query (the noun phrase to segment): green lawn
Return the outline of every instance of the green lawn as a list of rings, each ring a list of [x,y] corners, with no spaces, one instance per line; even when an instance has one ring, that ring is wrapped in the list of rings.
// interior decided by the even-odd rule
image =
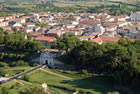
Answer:
[[[17,74],[20,74],[21,73],[29,70],[33,68],[31,67],[9,67],[5,68],[2,69],[6,69],[8,72],[9,76],[13,76]]]
[[[38,72],[34,72],[29,75],[30,77],[30,81],[33,83],[40,83],[40,84],[44,82],[46,82],[49,86],[61,88],[73,91],[77,89],[81,91],[91,92],[93,94],[108,94],[106,93],[111,92],[113,91],[113,87],[108,77],[102,77],[104,76],[100,77],[101,76],[94,77],[82,78],[82,77],[79,79],[80,78],[76,79],[70,79],[61,77],[51,74],[41,71],[36,71]]]
[[[1,94],[2,88],[5,87],[9,90],[10,94],[19,94],[17,93],[21,90],[25,90],[23,89],[28,88],[35,85],[40,85],[44,82],[46,82],[47,83],[49,87],[49,91],[53,94],[71,94],[77,90],[81,92],[77,94],[84,94],[84,92],[90,92],[90,94],[108,94],[108,92],[113,92],[113,86],[111,81],[109,77],[106,77],[102,75],[94,74],[95,75],[90,74],[89,76],[85,76],[85,75],[78,72],[67,71],[57,70],[45,69],[47,68],[43,69],[49,71],[54,72],[52,73],[45,72],[41,70],[38,70],[28,74],[29,78],[29,82],[24,81],[22,80],[18,80],[7,83],[0,86],[0,94]],[[20,68],[19,70],[18,67],[16,71],[22,70],[25,68]],[[57,73],[58,75],[55,74]],[[13,71],[12,69],[11,71]],[[10,73],[10,70],[9,71]]]

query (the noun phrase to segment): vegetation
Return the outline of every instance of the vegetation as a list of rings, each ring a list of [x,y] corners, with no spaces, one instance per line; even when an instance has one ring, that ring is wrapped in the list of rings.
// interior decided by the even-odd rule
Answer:
[[[88,78],[84,77],[86,76],[81,77],[81,75],[80,77],[76,77],[76,75],[78,75],[79,76],[78,74],[74,74],[69,75],[69,78],[67,78],[53,74],[41,71],[37,71],[37,72],[32,73],[29,75],[30,79],[30,82],[35,83],[40,83],[40,84],[44,82],[46,82],[47,83],[49,87],[55,87],[63,91],[63,90],[69,92],[67,91],[71,92],[71,93],[76,91],[76,89],[82,93],[83,94],[84,91],[86,93],[90,92],[90,94],[103,94],[101,93],[105,94],[110,91],[111,92],[113,91],[112,84],[111,80],[109,83],[109,77],[99,76],[92,77],[92,76]],[[75,75],[74,79],[73,76],[73,75]],[[94,84],[91,84],[92,83]]]
[[[40,27],[44,27],[49,25],[48,24],[44,24],[39,23],[35,24]]]
[[[48,93],[44,92],[43,88],[37,87],[39,86],[33,86],[35,87],[28,88],[23,91],[20,92],[20,94],[46,94]]]
[[[8,72],[4,69],[0,69],[0,76],[6,76],[4,75]]]
[[[27,64],[24,63],[23,65],[23,62],[26,61],[30,60],[33,56],[34,56],[38,54],[37,51],[41,49],[42,47],[42,43],[34,41],[33,41],[30,39],[25,39],[25,37],[24,33],[20,32],[21,31],[16,31],[16,32],[12,34],[7,33],[7,32],[2,30],[1,28],[0,31],[0,46],[1,44],[0,49],[0,61],[6,62],[9,63],[13,62],[11,65],[12,66],[21,66],[21,65],[25,66],[26,65],[27,67]],[[19,62],[16,63],[14,62],[12,61],[17,61]],[[22,60],[24,61],[20,61],[17,60]],[[2,67],[2,64],[1,65]]]
[[[139,83],[140,81],[139,77],[140,73],[138,70],[139,70],[137,66],[139,66],[140,64],[140,53],[139,49],[140,45],[140,40],[135,40],[137,41],[133,42],[129,39],[123,40],[125,39],[121,39],[118,43],[106,43],[101,45],[94,43],[86,41],[82,41],[81,43],[77,42],[79,40],[72,36],[70,37],[64,37],[63,39],[57,38],[58,40],[56,44],[57,44],[58,49],[62,50],[62,49],[67,51],[68,53],[63,57],[67,56],[67,60],[66,64],[71,64],[76,65],[78,70],[86,69],[90,72],[95,73],[103,73],[111,75],[114,79],[114,82],[117,84],[126,86],[132,89],[135,89],[133,88],[134,86],[136,90],[137,89],[139,89],[139,86],[135,83]],[[83,71],[83,72],[87,74],[86,71]],[[69,49],[69,51],[66,50]],[[78,45],[76,44],[78,43]],[[132,84],[133,86],[132,88]]]
[[[111,11],[111,13],[115,15],[126,14],[130,14],[131,11],[136,11],[140,10],[139,2],[129,2],[129,3],[125,1],[126,2],[120,1],[118,2],[110,0],[106,1],[98,0],[93,1],[87,0],[73,0],[70,2],[61,2],[63,1],[58,2],[54,0],[52,1],[54,2],[42,1],[35,0],[25,1],[27,2],[20,0],[11,0],[7,2],[7,0],[4,2],[0,3],[1,8],[0,12],[0,16],[6,16],[8,12],[8,16],[9,15],[13,13],[23,13],[27,14],[31,12],[44,12],[48,11],[55,12],[84,12],[97,13],[102,12]]]

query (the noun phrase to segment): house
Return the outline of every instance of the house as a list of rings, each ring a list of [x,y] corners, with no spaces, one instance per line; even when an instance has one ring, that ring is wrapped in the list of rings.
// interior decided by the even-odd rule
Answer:
[[[37,26],[36,26],[32,29],[36,32],[38,31],[42,28]]]
[[[121,21],[119,22],[124,21],[122,22],[126,21],[126,16],[125,15],[121,15],[119,16],[115,16],[115,20],[117,21]]]
[[[26,22],[26,18],[22,17],[23,18],[18,18],[14,20],[14,21],[18,23],[25,24]]]
[[[118,28],[117,27],[116,25],[112,25],[108,26],[104,29],[107,31],[114,31]]]
[[[0,23],[0,27],[3,27],[8,26],[8,22],[6,21],[7,22],[2,22]]]
[[[95,38],[89,41],[94,42],[95,42],[99,44],[102,44],[103,42],[101,38],[100,37],[96,37],[98,38]]]
[[[140,39],[140,32],[129,32],[124,34],[130,38],[135,39]]]
[[[59,36],[60,38],[61,34],[61,30],[57,28],[53,28],[51,29],[46,32],[45,33],[46,36],[53,37]]]
[[[96,36],[92,35],[83,35],[85,36],[80,36],[79,38],[81,41],[86,40],[91,40]]]
[[[3,22],[4,21],[4,17],[0,17],[0,22]]]
[[[37,36],[35,39],[35,41],[40,41],[43,45],[44,46],[51,46],[56,39],[55,38],[55,37],[42,36]]]
[[[109,37],[101,36],[100,39],[101,39],[103,43],[112,42],[110,43],[117,42],[122,38],[118,37]]]
[[[12,16],[8,16],[4,18],[6,19],[4,20],[11,20],[15,18]]]
[[[86,24],[84,25],[94,26],[98,24],[101,24],[100,21],[93,19],[81,19],[79,23],[80,24]]]
[[[140,12],[139,11],[137,12],[131,12],[130,19],[132,21],[140,21]]]
[[[13,27],[17,29],[15,30],[23,30],[24,28],[24,26],[17,26]]]
[[[8,23],[9,26],[13,28],[16,27],[21,27],[23,25],[14,21],[12,21]]]
[[[35,23],[27,23],[25,24],[27,28],[32,28],[36,26]]]
[[[33,32],[34,31],[33,28],[26,28],[28,27],[24,28],[24,32],[27,33]]]
[[[103,34],[105,32],[105,28],[102,26],[101,25],[97,25],[96,27],[95,25],[95,32],[101,32]]]
[[[2,27],[3,30],[9,32],[10,33],[14,33],[14,32],[11,27],[7,26],[6,27]]]
[[[123,21],[119,22],[117,22],[118,26],[118,27],[122,27],[129,24],[127,23],[129,22]]]

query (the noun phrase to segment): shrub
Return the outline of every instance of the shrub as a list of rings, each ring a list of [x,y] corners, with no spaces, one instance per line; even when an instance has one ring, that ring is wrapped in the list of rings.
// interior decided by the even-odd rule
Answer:
[[[4,62],[0,62],[0,67],[7,67],[8,65],[8,64]]]
[[[11,63],[13,64],[9,65],[12,67],[21,66],[29,66],[28,63],[23,61],[24,60],[20,60],[16,62],[15,61]]]
[[[29,81],[29,76],[28,75],[24,75],[23,78],[23,80],[28,81]]]
[[[82,72],[84,75],[88,75],[88,74],[87,70],[83,69]]]
[[[4,69],[0,69],[0,76],[6,76],[4,75],[8,72]]]
[[[39,65],[38,63],[34,63],[33,66],[35,67]]]

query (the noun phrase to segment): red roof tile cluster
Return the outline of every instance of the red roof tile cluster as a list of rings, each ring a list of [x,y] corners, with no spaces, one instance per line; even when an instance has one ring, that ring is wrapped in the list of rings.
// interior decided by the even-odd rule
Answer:
[[[35,40],[40,41],[44,41],[53,42],[54,41],[54,37],[43,36],[39,36],[35,38]]]

